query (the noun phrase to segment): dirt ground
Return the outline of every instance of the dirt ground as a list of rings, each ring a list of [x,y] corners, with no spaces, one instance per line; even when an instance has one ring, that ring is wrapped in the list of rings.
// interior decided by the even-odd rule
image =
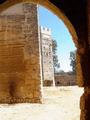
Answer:
[[[11,105],[3,104],[5,105],[0,105],[0,120],[80,120],[80,116],[79,101],[80,97],[83,93],[83,89],[76,86],[68,87],[44,87],[43,92],[44,90],[43,99],[43,104],[26,104],[28,103],[22,104]]]

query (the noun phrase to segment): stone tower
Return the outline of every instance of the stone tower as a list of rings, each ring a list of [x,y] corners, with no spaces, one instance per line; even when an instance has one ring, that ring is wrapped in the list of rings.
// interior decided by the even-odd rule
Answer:
[[[42,58],[41,56],[42,66],[42,77],[43,81],[47,80],[48,81],[52,81],[52,84],[54,87],[55,83],[54,78],[54,74],[53,59],[52,44],[52,40],[51,29],[49,29],[45,27],[40,27],[40,34],[41,48],[41,54]]]
[[[29,102],[40,102],[41,98],[40,88],[41,84],[40,67],[39,47],[38,30],[38,24],[37,11],[37,7],[35,4],[23,3],[22,4],[18,4],[12,7],[0,14],[0,103],[10,103]]]

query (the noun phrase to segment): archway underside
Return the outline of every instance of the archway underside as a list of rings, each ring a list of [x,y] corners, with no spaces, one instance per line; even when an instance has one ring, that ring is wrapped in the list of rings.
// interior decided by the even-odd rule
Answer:
[[[1,12],[12,6],[16,4],[18,4],[22,2],[28,2],[32,3],[39,4],[45,7],[51,11],[61,19],[67,27],[69,31],[72,36],[72,39],[75,44],[75,45],[77,49],[77,70],[81,72],[77,72],[77,82],[79,86],[83,86],[84,84],[83,80],[82,82],[83,76],[82,69],[80,61],[81,61],[81,56],[84,52],[85,51],[83,46],[80,45],[78,41],[79,39],[77,35],[76,31],[73,26],[69,20],[59,8],[58,8],[48,0],[42,1],[44,0],[17,0],[11,1],[13,0],[7,0],[6,2],[0,5],[0,12]]]
[[[76,47],[78,48],[78,39],[77,34],[72,24],[71,23],[61,10],[59,9],[48,0],[42,1],[44,0],[17,0],[11,1],[13,0],[7,0],[7,2],[6,2],[1,5],[0,6],[0,12],[1,12],[12,6],[16,4],[18,4],[22,2],[28,2],[32,3],[39,4],[45,7],[51,11],[61,19],[67,27],[72,36],[74,42]]]

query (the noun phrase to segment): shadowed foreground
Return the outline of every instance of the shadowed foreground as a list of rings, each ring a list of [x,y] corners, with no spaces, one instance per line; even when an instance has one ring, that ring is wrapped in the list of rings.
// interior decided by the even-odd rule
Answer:
[[[82,88],[78,88],[77,86],[72,86],[74,87],[59,87],[55,88],[51,87],[44,88],[43,104],[26,104],[28,103],[23,104],[7,105],[0,105],[0,120],[79,120],[80,118],[80,116],[79,101],[81,94],[82,96],[83,90]]]

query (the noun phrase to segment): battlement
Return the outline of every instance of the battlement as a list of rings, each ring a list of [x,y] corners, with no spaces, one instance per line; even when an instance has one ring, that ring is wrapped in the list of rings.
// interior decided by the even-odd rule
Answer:
[[[40,29],[41,33],[49,35],[51,35],[51,29],[46,27],[41,26]]]

